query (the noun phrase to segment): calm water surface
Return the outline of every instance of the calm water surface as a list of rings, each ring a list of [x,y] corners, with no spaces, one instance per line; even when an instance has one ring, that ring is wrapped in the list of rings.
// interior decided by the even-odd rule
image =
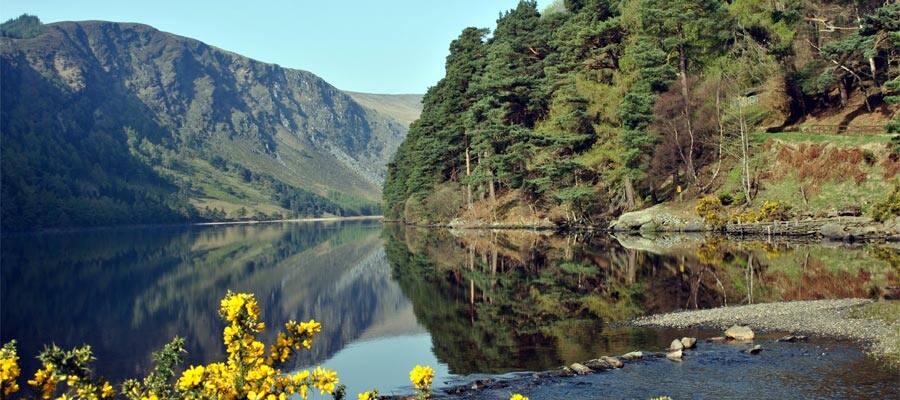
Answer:
[[[652,313],[781,300],[881,296],[898,282],[898,249],[884,246],[840,247],[729,240],[720,238],[676,237],[651,240],[633,238],[554,236],[524,232],[455,232],[406,228],[372,221],[101,230],[3,237],[0,264],[0,335],[3,341],[17,339],[26,374],[38,367],[33,357],[47,342],[69,347],[87,343],[94,347],[97,372],[114,380],[141,375],[149,366],[149,355],[176,335],[187,338],[189,365],[224,358],[221,333],[224,326],[217,316],[218,301],[229,290],[256,293],[269,329],[264,338],[271,343],[275,328],[290,319],[323,321],[325,327],[312,348],[296,360],[296,369],[321,364],[338,370],[350,393],[378,387],[382,393],[408,393],[407,372],[417,363],[435,366],[438,384],[486,375],[550,369],[566,363],[634,350],[662,348],[676,333],[654,330],[609,327],[608,323]],[[852,361],[858,378],[841,377],[841,384],[871,394],[892,394],[893,377],[851,345],[837,343],[843,359]],[[622,385],[652,385],[659,374],[674,373],[669,365],[648,363],[618,382]],[[822,359],[820,368],[798,358],[795,370],[812,382],[835,360]],[[727,365],[734,364],[726,357],[710,357]],[[693,385],[708,387],[701,379]]]

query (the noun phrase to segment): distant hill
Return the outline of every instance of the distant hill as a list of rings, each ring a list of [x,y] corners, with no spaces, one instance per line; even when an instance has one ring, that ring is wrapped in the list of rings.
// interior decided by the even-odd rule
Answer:
[[[415,94],[375,94],[344,91],[356,101],[364,106],[395,119],[407,126],[416,120],[420,116],[423,107],[422,103],[423,95]]]
[[[2,163],[2,226],[6,230],[181,221],[311,216],[327,214],[350,215],[378,213],[378,200],[388,161],[406,134],[410,112],[404,112],[402,122],[390,117],[394,102],[386,109],[360,102],[311,73],[256,61],[197,41],[138,24],[94,21],[41,24],[36,18],[25,16],[4,24],[0,47]]]

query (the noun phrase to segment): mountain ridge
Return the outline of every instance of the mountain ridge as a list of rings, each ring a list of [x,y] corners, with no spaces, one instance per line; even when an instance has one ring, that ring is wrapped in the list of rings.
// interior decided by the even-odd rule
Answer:
[[[0,37],[0,61],[3,81],[0,132],[3,136],[3,228],[15,230],[138,223],[325,215],[353,215],[377,213],[380,190],[388,160],[406,134],[407,125],[360,103],[311,72],[258,61],[190,38],[158,30],[146,24],[99,21],[67,21],[42,25],[37,36],[22,38]]]

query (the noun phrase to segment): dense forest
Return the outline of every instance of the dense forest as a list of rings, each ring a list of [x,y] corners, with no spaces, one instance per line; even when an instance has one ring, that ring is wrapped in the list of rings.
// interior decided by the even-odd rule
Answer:
[[[137,224],[379,214],[380,187],[386,172],[386,163],[406,133],[407,126],[358,102],[313,74],[263,63],[144,25],[95,21],[43,24],[36,16],[24,15],[0,25],[0,133],[2,137],[2,230],[9,231],[128,224]]]
[[[896,104],[900,99],[900,5],[896,1],[630,0],[566,0],[539,11],[535,1],[521,1],[516,8],[501,14],[494,30],[467,28],[450,45],[445,77],[425,94],[423,112],[391,163],[383,192],[386,217],[415,222],[446,222],[463,213],[492,217],[504,207],[525,204],[532,214],[554,209],[558,219],[583,221],[636,209],[682,196],[712,192],[725,171],[721,164],[746,162],[753,132],[783,132],[839,113],[835,131],[840,133],[861,124],[884,133],[900,131]],[[749,173],[739,179],[749,201],[754,183]]]

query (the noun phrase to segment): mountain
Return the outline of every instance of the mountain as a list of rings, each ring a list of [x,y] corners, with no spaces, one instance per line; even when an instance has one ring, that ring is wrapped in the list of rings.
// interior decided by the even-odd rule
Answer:
[[[24,16],[3,24],[0,52],[2,161],[2,223],[5,230],[184,221],[334,215],[376,214],[387,162],[406,134],[412,112],[404,109],[403,123],[377,110],[378,98],[368,94],[366,106],[312,73],[264,63],[187,38],[167,33],[142,24],[93,21],[42,24],[33,16]]]
[[[375,94],[345,91],[349,95],[356,101],[364,106],[391,117],[407,126],[408,126],[418,118],[422,111],[422,105],[423,95],[415,94]]]

